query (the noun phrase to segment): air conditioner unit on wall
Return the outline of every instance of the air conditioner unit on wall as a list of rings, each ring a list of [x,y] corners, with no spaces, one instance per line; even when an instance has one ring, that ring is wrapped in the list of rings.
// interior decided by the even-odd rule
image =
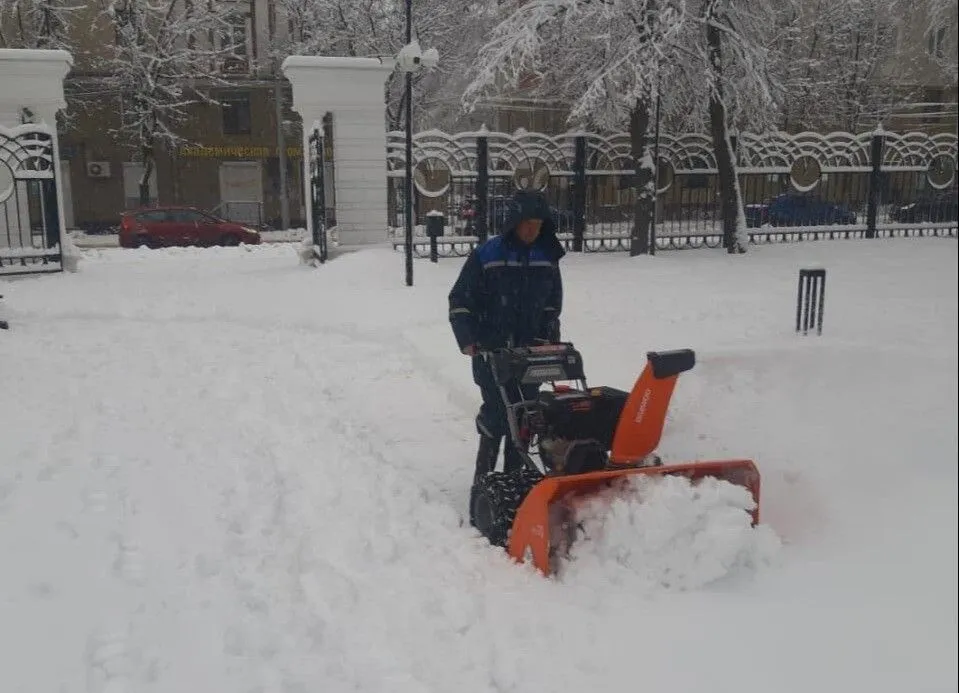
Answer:
[[[229,74],[239,74],[248,73],[250,70],[250,64],[245,58],[231,57],[226,57],[221,62],[221,68],[224,73]]]
[[[97,178],[109,178],[111,174],[110,169],[110,162],[104,161],[91,161],[86,163],[86,171],[88,177]]]

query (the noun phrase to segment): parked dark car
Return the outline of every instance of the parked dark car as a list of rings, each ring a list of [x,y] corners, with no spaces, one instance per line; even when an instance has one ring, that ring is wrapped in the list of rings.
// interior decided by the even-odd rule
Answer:
[[[951,221],[956,221],[959,216],[959,205],[956,189],[928,193],[909,203],[894,206],[889,212],[890,221],[900,223],[940,222]]]
[[[830,202],[811,196],[792,193],[784,193],[764,203],[746,205],[745,212],[748,227],[758,227],[768,224],[772,226],[808,226],[857,223],[856,213],[844,205]]]
[[[190,207],[168,206],[147,208],[125,212],[121,216],[119,235],[119,246],[125,248],[133,248],[144,246],[155,248],[170,246],[235,246],[241,243],[255,245],[261,242],[260,234],[255,230],[245,226],[227,221],[203,211]]]
[[[491,196],[488,201],[489,205],[488,212],[488,220],[491,232],[498,233],[505,223],[507,216],[507,211],[510,198],[505,196]],[[457,216],[462,220],[466,221],[466,228],[469,232],[474,228],[477,211],[477,200],[473,198],[468,198],[460,205]],[[551,205],[550,207],[558,232],[572,232],[574,219],[572,210],[563,210]]]

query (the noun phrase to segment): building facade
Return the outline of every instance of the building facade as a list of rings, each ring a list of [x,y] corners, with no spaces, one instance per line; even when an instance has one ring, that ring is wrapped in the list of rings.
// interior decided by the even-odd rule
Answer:
[[[154,147],[155,169],[149,179],[149,203],[195,206],[242,222],[276,227],[304,225],[302,193],[302,125],[293,109],[290,85],[279,73],[280,58],[272,49],[284,41],[288,25],[281,13],[281,4],[271,0],[230,0],[217,3],[223,6],[226,37],[210,37],[210,41],[227,40],[238,47],[218,67],[220,83],[206,89],[219,104],[193,104],[177,133],[186,140],[177,147],[161,146]],[[140,205],[139,183],[145,166],[135,147],[115,136],[126,111],[125,102],[131,96],[105,86],[104,74],[98,63],[114,39],[109,24],[102,19],[102,3],[92,0],[69,14],[68,37],[63,42],[74,56],[74,67],[64,83],[68,106],[60,121],[62,182],[67,226],[98,232],[117,226],[120,212]],[[30,35],[29,23],[13,11],[0,17],[0,43],[12,47],[43,47],[41,37]]]

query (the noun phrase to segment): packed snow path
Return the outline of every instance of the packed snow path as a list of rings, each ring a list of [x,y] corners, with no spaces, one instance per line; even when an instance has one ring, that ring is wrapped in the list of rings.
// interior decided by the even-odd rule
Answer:
[[[596,527],[607,532],[606,543],[583,547],[562,580],[548,581],[509,563],[462,524],[474,447],[475,388],[446,324],[446,292],[461,262],[417,263],[417,286],[403,288],[401,255],[381,249],[346,255],[317,270],[299,267],[292,248],[89,252],[79,274],[14,281],[3,285],[11,331],[0,335],[2,449],[0,453],[0,670],[5,691],[119,692],[123,691],[338,692],[622,691],[634,687],[667,691],[954,690],[956,683],[956,242],[928,240],[762,248],[741,259],[697,251],[636,260],[611,256],[570,257],[564,334],[582,348],[591,382],[629,387],[649,349],[693,347],[700,363],[680,380],[662,449],[667,458],[746,456],[756,459],[764,475],[763,528],[744,529],[736,499],[720,488],[694,497],[681,487],[665,488],[650,506],[620,506]],[[790,334],[797,269],[819,264],[830,269],[824,337],[801,339]]]

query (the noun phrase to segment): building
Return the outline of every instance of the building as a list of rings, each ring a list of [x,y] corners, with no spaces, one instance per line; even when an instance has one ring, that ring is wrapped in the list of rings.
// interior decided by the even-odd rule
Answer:
[[[189,205],[222,213],[237,221],[281,227],[303,225],[302,180],[302,126],[292,109],[290,84],[279,75],[279,59],[270,49],[284,38],[284,23],[273,0],[235,0],[224,4],[231,39],[239,47],[217,67],[224,83],[209,88],[211,96],[224,105],[191,105],[187,120],[177,132],[188,142],[175,148],[155,147],[155,170],[149,180],[150,203]],[[65,82],[68,106],[61,120],[61,166],[68,226],[100,232],[118,224],[120,211],[137,206],[144,163],[131,146],[110,133],[121,125],[128,95],[104,85],[105,74],[96,64],[113,40],[110,26],[101,18],[101,3],[91,0],[70,16],[69,50],[74,54],[74,67]],[[4,35],[10,45],[17,31],[9,25],[18,18],[6,15]]]

